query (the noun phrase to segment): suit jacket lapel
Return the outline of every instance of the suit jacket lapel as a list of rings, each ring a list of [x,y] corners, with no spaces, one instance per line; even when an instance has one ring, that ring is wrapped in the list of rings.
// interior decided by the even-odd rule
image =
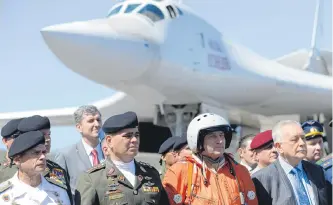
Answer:
[[[305,162],[304,164],[302,160],[302,165],[304,170],[306,174],[308,179],[309,179],[311,186],[313,189],[313,193],[315,196],[316,204],[319,204],[319,199],[317,187],[313,182],[314,180],[315,182],[315,180],[311,174],[311,172],[309,168]]]
[[[119,169],[115,166],[111,160],[107,159],[105,159],[106,167],[106,176],[108,180],[113,181],[118,181],[118,183],[122,184],[132,189],[133,189],[133,187],[132,185]]]
[[[87,170],[92,167],[91,163],[90,162],[89,157],[86,152],[83,145],[82,141],[78,142],[76,147],[77,151],[78,158],[81,160],[84,165],[86,170]]]
[[[296,204],[297,203],[295,199],[296,199],[296,196],[295,196],[293,188],[291,182],[290,182],[288,177],[282,167],[279,161],[279,159],[277,159],[274,163],[278,170],[280,178],[281,179],[283,184],[284,184],[286,189],[290,189],[288,190],[283,190],[287,193],[291,193],[291,199],[293,202],[293,204]]]

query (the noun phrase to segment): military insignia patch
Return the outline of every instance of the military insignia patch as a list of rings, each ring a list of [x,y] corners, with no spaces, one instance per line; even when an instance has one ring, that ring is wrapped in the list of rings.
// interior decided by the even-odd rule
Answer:
[[[124,182],[125,181],[125,177],[123,175],[119,175],[121,176],[118,176],[118,180]]]
[[[182,196],[179,194],[175,194],[177,195],[174,195],[173,199],[176,204],[178,204],[182,202]]]
[[[110,176],[114,173],[115,169],[111,167],[107,174],[109,176]]]
[[[252,191],[248,191],[247,196],[250,200],[253,200],[254,199],[256,195],[254,191],[250,190]]]
[[[8,202],[10,198],[8,194],[4,194],[2,197],[3,201]]]
[[[140,174],[138,177],[139,182],[140,180],[141,182],[143,178]]]
[[[53,179],[59,183],[65,184],[65,179],[63,170],[56,168],[52,169],[52,170],[50,174],[50,178]]]

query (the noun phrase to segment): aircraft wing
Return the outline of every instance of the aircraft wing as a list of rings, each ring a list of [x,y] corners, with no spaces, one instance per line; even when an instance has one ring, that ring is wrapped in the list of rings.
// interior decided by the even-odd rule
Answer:
[[[299,69],[303,70],[305,65],[306,65],[309,58],[309,50],[303,49],[301,49],[296,51],[278,58],[274,60],[283,65],[297,69]],[[327,70],[327,73],[332,76],[332,51],[323,50],[319,50],[318,56],[320,56],[320,59],[317,59],[322,61]],[[318,74],[324,71],[318,70]],[[325,68],[320,68],[323,69]]]
[[[91,104],[96,106],[100,111],[103,115],[103,120],[113,115],[122,113],[130,110],[137,113],[141,121],[152,120],[153,112],[153,107],[145,104],[146,103],[139,104],[136,99],[122,92],[118,92],[108,98],[92,103]],[[0,113],[0,127],[4,126],[9,120],[19,118],[26,117],[34,115],[38,115],[45,116],[49,117],[52,126],[70,126],[75,125],[74,119],[73,115],[78,106],[74,107],[71,107],[55,109],[37,110],[28,111],[20,112],[16,112]]]

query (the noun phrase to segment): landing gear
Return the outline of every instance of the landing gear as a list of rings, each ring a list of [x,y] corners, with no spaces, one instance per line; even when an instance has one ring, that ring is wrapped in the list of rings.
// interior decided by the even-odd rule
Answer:
[[[155,125],[164,126],[169,128],[173,136],[185,136],[188,125],[193,118],[198,114],[200,113],[200,104],[189,104],[173,105],[164,104],[156,106],[156,112],[154,122]]]

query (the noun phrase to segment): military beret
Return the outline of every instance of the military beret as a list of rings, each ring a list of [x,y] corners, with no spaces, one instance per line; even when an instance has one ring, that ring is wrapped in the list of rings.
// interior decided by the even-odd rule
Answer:
[[[45,129],[50,129],[50,122],[48,118],[49,117],[44,117],[39,115],[35,115],[23,119],[19,124],[18,126],[18,130],[22,133],[31,131],[35,131]]]
[[[11,158],[32,148],[40,144],[44,144],[45,143],[45,139],[43,133],[40,131],[30,131],[19,135],[13,142],[10,148],[8,153],[8,157]]]
[[[265,145],[269,143],[273,142],[272,134],[272,130],[266,130],[266,131],[258,133],[253,139],[250,145],[250,148],[253,149],[257,149],[264,146]]]
[[[308,120],[302,124],[302,128],[305,134],[305,139],[308,140],[315,138],[324,136],[324,132],[323,127],[318,121],[310,120]]]
[[[18,126],[20,122],[23,118],[19,118],[21,119],[15,119],[11,120],[8,122],[7,123],[1,130],[1,136],[5,138],[8,138],[14,135],[19,133]]]
[[[126,112],[126,113],[115,115],[107,119],[104,123],[102,127],[103,131],[106,133],[110,134],[115,133],[124,129],[130,128],[134,128],[138,126],[138,121],[136,113],[132,112]]]
[[[185,136],[180,136],[182,137],[177,137],[173,146],[173,150],[180,150],[183,146],[187,145],[187,137]]]
[[[159,149],[158,153],[160,154],[164,154],[168,152],[172,149],[173,149],[173,146],[177,139],[178,138],[180,137],[172,137],[168,138],[166,141],[165,140],[162,144]]]

